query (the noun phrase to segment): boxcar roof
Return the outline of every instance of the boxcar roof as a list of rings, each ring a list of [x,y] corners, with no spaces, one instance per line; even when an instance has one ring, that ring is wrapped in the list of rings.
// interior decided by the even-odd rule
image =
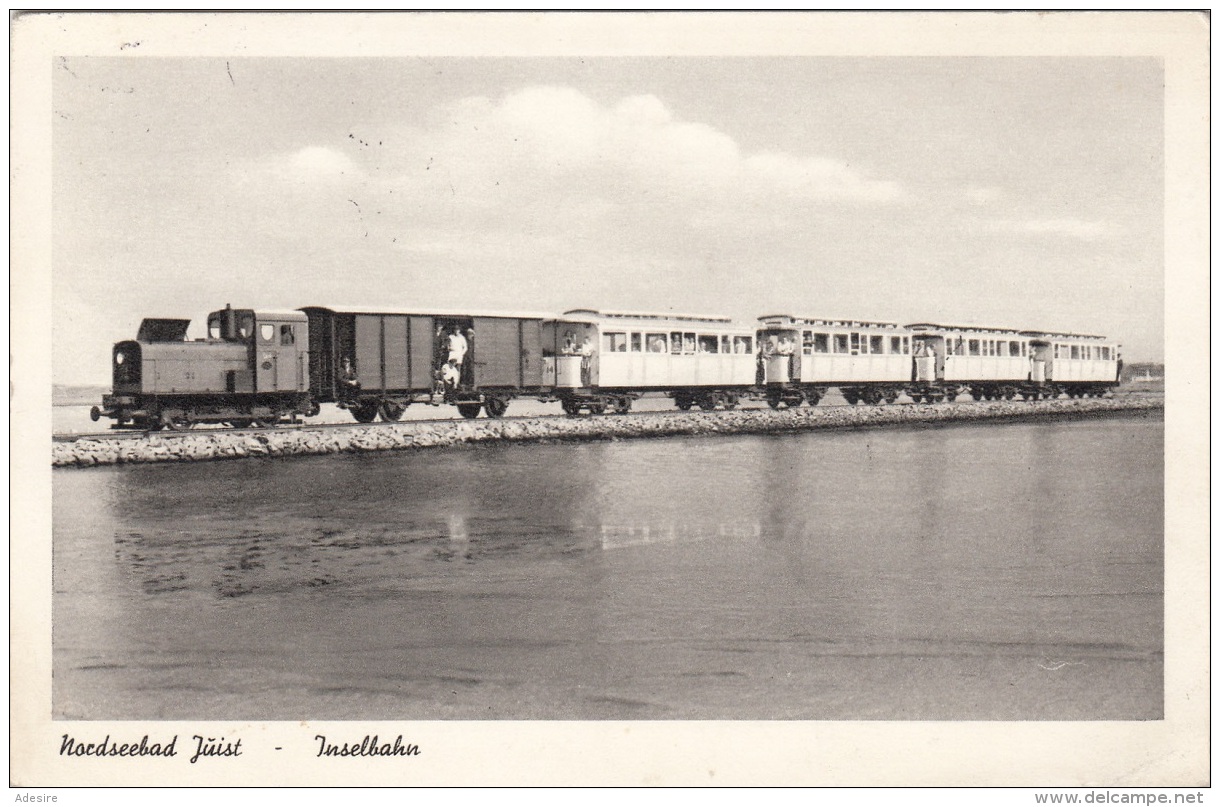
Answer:
[[[337,306],[328,305],[324,306],[303,306],[300,311],[326,311],[338,314],[397,315],[426,316],[456,318],[473,318],[542,319],[553,319],[556,315],[552,313],[515,311],[490,311],[475,309],[413,308],[389,308],[381,306],[351,305],[343,305]]]

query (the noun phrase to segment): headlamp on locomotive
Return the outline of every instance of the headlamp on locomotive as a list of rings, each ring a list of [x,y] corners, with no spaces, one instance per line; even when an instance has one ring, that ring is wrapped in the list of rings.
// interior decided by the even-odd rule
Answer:
[[[114,427],[155,430],[165,426],[183,430],[197,423],[228,423],[239,427],[256,424],[273,425],[285,417],[317,414],[317,405],[310,396],[308,372],[308,322],[300,311],[237,309],[228,306],[207,316],[207,337],[189,342],[186,338],[189,319],[144,319],[135,340],[118,342],[112,350],[113,394],[104,396],[102,406],[92,408],[91,416],[95,421],[104,416],[115,420]]]

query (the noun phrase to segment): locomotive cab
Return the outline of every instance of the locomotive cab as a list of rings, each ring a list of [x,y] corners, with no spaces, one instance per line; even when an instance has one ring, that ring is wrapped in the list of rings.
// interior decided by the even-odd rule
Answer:
[[[91,417],[98,421],[103,415],[117,421],[115,425],[154,430],[166,425],[176,428],[188,428],[196,423],[274,424],[287,415],[312,414],[317,411],[309,396],[306,364],[308,337],[306,317],[300,312],[225,308],[208,315],[206,338],[187,341],[188,319],[147,319],[142,322],[135,340],[120,342],[113,347],[113,393],[103,397],[103,406],[92,409]]]

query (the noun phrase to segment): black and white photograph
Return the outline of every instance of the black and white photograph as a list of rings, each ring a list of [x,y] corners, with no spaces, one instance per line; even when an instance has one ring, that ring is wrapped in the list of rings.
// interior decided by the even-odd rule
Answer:
[[[1209,782],[1207,104],[1209,20],[1207,13],[224,14],[20,14],[10,20],[14,98],[12,196],[12,784],[25,787],[246,784],[597,784],[1200,787]]]

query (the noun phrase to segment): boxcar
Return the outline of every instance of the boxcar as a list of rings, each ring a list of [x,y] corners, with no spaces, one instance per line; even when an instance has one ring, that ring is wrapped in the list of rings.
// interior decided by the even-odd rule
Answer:
[[[830,387],[838,388],[848,403],[893,403],[911,379],[911,333],[893,323],[856,320],[793,317],[788,315],[772,315],[760,318],[758,337],[760,348],[760,373],[768,403],[774,408],[799,405],[803,400],[815,406]]]
[[[686,411],[696,405],[703,409],[734,408],[755,382],[754,329],[723,316],[604,312],[577,308],[543,324],[544,379],[570,415],[582,410],[628,412],[634,400],[648,393],[662,393],[672,397],[677,407]]]
[[[310,367],[313,392],[319,402],[335,402],[361,422],[398,420],[410,403],[453,404],[465,418],[476,418],[481,408],[491,417],[502,417],[513,397],[543,395],[542,324],[547,314],[402,309],[398,310],[358,307],[318,306],[302,308],[310,323]],[[460,367],[449,374],[450,338],[459,333],[465,350]]]

